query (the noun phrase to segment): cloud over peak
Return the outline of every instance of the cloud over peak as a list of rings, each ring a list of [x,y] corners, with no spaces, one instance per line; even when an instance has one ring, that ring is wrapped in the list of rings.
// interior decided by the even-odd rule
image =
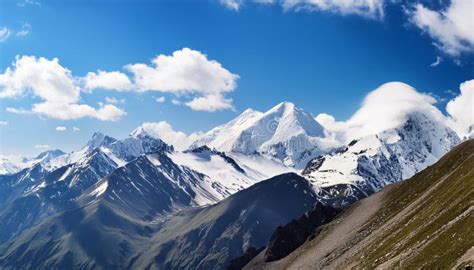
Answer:
[[[461,84],[461,94],[457,97],[448,103],[447,108],[448,116],[444,115],[438,108],[434,106],[436,99],[431,95],[419,92],[414,88],[407,84],[399,82],[392,82],[381,85],[366,96],[359,109],[346,121],[337,121],[333,116],[323,113],[318,115],[315,119],[325,128],[327,135],[336,138],[341,142],[346,143],[351,140],[369,135],[376,134],[389,129],[395,128],[404,123],[409,115],[413,113],[421,113],[431,118],[447,125],[454,129],[460,137],[465,137],[471,132],[474,127],[473,103],[474,83],[474,79]]]

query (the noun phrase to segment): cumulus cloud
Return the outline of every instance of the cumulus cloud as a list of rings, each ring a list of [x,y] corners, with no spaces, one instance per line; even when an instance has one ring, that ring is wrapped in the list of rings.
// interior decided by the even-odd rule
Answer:
[[[38,144],[34,146],[36,149],[46,149],[50,148],[50,145],[44,144]]]
[[[279,1],[267,0],[256,0],[254,1],[247,1],[252,3],[267,4],[278,3],[286,10],[300,10],[315,11],[315,10],[332,12],[344,15],[352,14],[370,18],[384,18],[384,8],[385,0],[283,0]],[[238,11],[244,3],[244,0],[221,0],[220,3],[226,7],[232,10]]]
[[[149,134],[149,135],[162,140],[166,143],[174,146],[178,150],[184,150],[188,149],[191,144],[201,136],[201,133],[193,133],[188,135],[180,131],[175,131],[171,125],[165,121],[159,122],[145,122],[132,133],[137,132],[144,131]]]
[[[10,37],[11,32],[10,28],[9,30],[5,25],[4,27],[0,27],[0,42],[4,42],[5,41]]]
[[[206,111],[211,112],[221,110],[229,109],[233,109],[232,100],[233,99],[227,99],[225,98],[221,95],[206,95],[208,96],[194,98],[194,99],[190,101],[185,103],[186,105],[187,106],[194,110],[201,111]]]
[[[0,121],[0,126],[4,126],[8,124],[8,121]]]
[[[59,126],[54,129],[57,131],[62,132],[67,131],[67,127],[63,126]]]
[[[198,51],[187,48],[184,49],[176,51],[170,56],[161,54],[152,60],[153,65],[141,64],[135,64],[127,65],[125,68],[133,74],[135,88],[136,86],[139,91],[155,91],[172,93],[176,95],[196,95],[196,102],[191,101],[191,104],[199,103],[202,97],[207,98],[209,102],[217,101],[217,104],[212,105],[213,111],[207,108],[203,109],[209,112],[230,107],[224,101],[223,95],[233,91],[237,85],[236,81],[239,77],[223,67],[220,63],[214,60],[209,60],[207,56]],[[203,106],[194,106],[190,108],[198,110]]]
[[[456,97],[447,104],[446,111],[448,112],[450,119],[449,123],[451,127],[456,131],[461,138],[470,137],[474,136],[474,80],[468,80],[470,81],[463,82],[460,86],[460,95]]]
[[[123,91],[132,90],[133,86],[128,77],[128,76],[123,73],[116,71],[108,72],[100,70],[96,72],[89,72],[84,79],[85,87],[87,90],[98,89],[107,89],[112,90]]]
[[[436,41],[435,45],[450,55],[456,56],[463,52],[474,52],[474,21],[473,17],[474,5],[474,1],[464,0],[452,0],[450,4],[444,10],[436,11],[430,9],[421,4],[417,4],[412,11],[409,11],[410,19],[412,23],[429,34]]]
[[[80,87],[76,85],[75,80],[72,76],[71,71],[59,64],[59,60],[56,58],[49,60],[43,57],[37,58],[33,56],[17,56],[15,62],[4,73],[0,74],[0,98],[11,98],[20,96],[29,93],[36,97],[40,98],[43,102],[33,104],[31,111],[14,108],[7,108],[7,111],[20,114],[33,113],[52,118],[66,120],[87,117],[94,118],[105,121],[116,121],[127,113],[112,105],[106,105],[96,109],[86,104],[79,104],[80,98]]]
[[[74,77],[71,71],[60,64],[57,58],[50,60],[42,57],[28,56],[17,56],[12,65],[6,69],[4,73],[0,73],[0,98],[14,98],[26,95],[38,97],[41,101],[31,105],[31,109],[15,108],[7,108],[8,112],[19,114],[36,114],[47,117],[64,120],[69,120],[87,117],[105,121],[117,121],[127,113],[113,104],[124,103],[124,99],[118,100],[114,98],[106,97],[104,102],[99,102],[99,107],[95,108],[90,105],[81,103],[81,92],[90,92],[94,89],[106,89],[120,91],[155,91],[171,93],[184,101],[172,101],[173,104],[183,104],[195,110],[209,111],[209,112],[233,108],[231,99],[225,96],[235,89],[238,76],[225,69],[218,61],[207,59],[207,56],[198,51],[185,48],[169,56],[159,55],[152,61],[153,65],[139,64],[128,65],[124,67],[133,74],[133,83],[126,74],[116,71],[109,72],[100,70],[96,72],[90,72],[84,77]],[[165,97],[158,97],[156,102],[164,102]]]
[[[73,126],[72,129],[74,132],[80,131],[80,128],[79,127]]]
[[[319,113],[315,118],[315,119],[324,129],[325,135],[326,137],[330,137],[337,141],[344,141],[345,139],[345,133],[347,129],[346,123],[341,121],[336,121],[336,119],[331,115],[324,113]]]

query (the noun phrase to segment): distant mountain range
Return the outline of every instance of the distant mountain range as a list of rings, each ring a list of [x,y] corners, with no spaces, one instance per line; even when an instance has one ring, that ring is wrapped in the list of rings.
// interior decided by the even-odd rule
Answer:
[[[461,141],[455,132],[428,114],[410,113],[401,125],[388,130],[336,145],[329,142],[324,129],[310,114],[285,101],[264,113],[247,110],[230,122],[215,128],[199,137],[188,150],[180,151],[141,128],[137,128],[125,139],[116,139],[97,132],[80,150],[68,153],[57,150],[45,152],[34,158],[21,158],[16,162],[6,159],[1,162],[0,189],[0,268],[53,268],[112,269],[116,268],[221,269],[252,247],[259,248],[265,245],[276,227],[286,223],[318,205],[337,212],[353,203],[378,191],[387,185],[410,177],[431,165]],[[182,257],[182,250],[191,255]]]

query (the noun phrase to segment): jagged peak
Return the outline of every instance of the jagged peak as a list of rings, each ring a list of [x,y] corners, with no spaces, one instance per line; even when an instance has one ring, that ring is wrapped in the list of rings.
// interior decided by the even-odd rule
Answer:
[[[102,146],[106,146],[111,144],[116,141],[117,141],[115,138],[111,137],[100,132],[94,132],[94,133],[92,136],[92,137],[87,144],[88,149],[91,150],[98,148]]]
[[[151,136],[143,127],[141,124],[140,126],[136,128],[130,133],[130,137],[134,138],[138,138],[144,136],[144,135]]]

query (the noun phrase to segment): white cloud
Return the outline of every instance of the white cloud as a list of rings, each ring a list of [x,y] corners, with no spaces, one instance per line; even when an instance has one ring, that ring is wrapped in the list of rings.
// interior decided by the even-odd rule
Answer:
[[[46,149],[50,148],[50,146],[45,144],[38,144],[34,146],[36,149]]]
[[[420,93],[412,87],[404,83],[398,82],[391,82],[382,85],[368,94],[364,100],[361,106],[347,121],[341,122],[336,121],[332,116],[325,114],[320,114],[315,119],[326,129],[327,133],[343,142],[369,135],[376,134],[385,130],[391,129],[403,124],[409,114],[416,112],[420,112],[442,122],[446,122],[446,117],[434,106],[436,99],[428,94]]]
[[[369,18],[379,19],[384,17],[384,8],[385,0],[283,0],[279,1],[267,0],[254,0],[249,2],[261,4],[268,4],[277,3],[281,5],[284,10],[296,10],[294,11],[303,10],[312,11],[316,10],[332,12],[344,15],[354,14]],[[221,4],[232,10],[238,11],[244,3],[244,0],[220,0]]]
[[[159,122],[145,122],[133,132],[138,130],[142,130],[154,137],[162,140],[166,143],[174,146],[176,150],[184,150],[188,149],[190,145],[202,135],[201,133],[193,133],[188,135],[180,131],[175,131],[171,125],[165,121]]]
[[[126,115],[126,112],[120,109],[113,105],[108,104],[101,106],[97,109],[85,104],[72,104],[54,103],[44,102],[44,103],[33,104],[32,112],[42,115],[57,119],[64,120],[69,120],[78,119],[86,117],[93,118],[103,121],[118,121],[122,117]]]
[[[409,12],[411,22],[421,29],[426,31],[432,38],[436,40],[436,45],[445,52],[450,55],[456,56],[463,52],[474,52],[474,20],[473,16],[474,12],[474,2],[469,0],[452,0],[449,6],[444,9],[446,10],[435,11],[428,8],[421,4],[415,5],[414,10]]]
[[[52,118],[66,120],[86,117],[95,118],[104,121],[115,121],[126,114],[124,111],[112,105],[105,105],[97,109],[85,104],[79,104],[80,96],[80,89],[75,83],[70,70],[61,66],[58,59],[49,60],[42,57],[38,58],[31,56],[17,56],[15,62],[2,74],[0,74],[0,98],[10,98],[19,96],[28,93],[40,98],[43,102],[33,104],[31,111],[13,108],[7,108],[8,112],[24,114],[30,112]]]
[[[80,128],[79,127],[73,126],[72,129],[74,132],[80,131]]]
[[[28,5],[42,6],[40,5],[42,4],[38,1],[30,0],[25,0],[23,1],[19,1],[17,5],[20,7],[24,7]]]
[[[67,127],[63,126],[59,126],[54,129],[57,131],[63,132],[67,130]]]
[[[3,126],[8,125],[8,121],[0,121],[0,125]]]
[[[463,82],[460,86],[460,95],[456,97],[447,104],[446,110],[450,117],[450,125],[458,134],[462,138],[472,136],[474,135],[474,80],[468,80],[470,81]]]
[[[108,72],[100,70],[96,72],[89,72],[84,79],[85,85],[86,90],[101,89],[107,89],[112,90],[123,91],[132,90],[133,86],[128,77],[123,73],[116,71]]]
[[[227,99],[223,97],[224,96],[217,94],[219,95],[209,95],[202,97],[197,97],[190,101],[185,103],[187,106],[194,110],[201,111],[206,111],[210,112],[227,109],[233,109],[232,100],[233,99]]]
[[[209,60],[207,56],[198,51],[187,48],[174,52],[170,57],[162,54],[152,60],[153,66],[142,64],[137,64],[127,65],[125,68],[133,74],[135,87],[140,91],[155,91],[172,93],[178,95],[196,95],[196,98],[214,96],[222,96],[234,90],[237,86],[236,82],[239,77],[223,67],[220,63],[214,60]],[[216,100],[214,97],[208,100]],[[200,108],[200,105],[195,108]]]
[[[238,11],[243,2],[243,0],[220,0],[220,3],[226,7],[232,10]]]
[[[437,56],[435,62],[431,63],[430,66],[431,67],[435,67],[439,65],[443,60],[440,56]]]
[[[127,100],[123,99],[118,100],[117,98],[113,97],[105,97],[105,103],[112,104],[117,104],[121,103],[122,104],[126,102],[126,101]]]
[[[2,42],[6,41],[9,37],[11,33],[11,30],[4,26],[5,27],[0,27],[0,42]]]
[[[34,95],[51,102],[66,103],[75,103],[79,98],[80,90],[74,84],[69,70],[61,66],[57,58],[50,60],[43,58],[38,58],[31,56],[17,56],[12,68],[8,67],[4,73],[0,75],[0,97],[13,97],[18,96],[30,89]]]
[[[24,114],[22,115],[32,114],[32,112],[24,109],[20,108],[7,107],[6,110],[8,112],[15,114]]]
[[[434,106],[436,99],[430,95],[417,92],[414,88],[406,84],[399,82],[390,82],[382,85],[373,91],[365,98],[361,108],[346,122],[351,133],[356,134],[360,137],[371,134],[375,134],[380,132],[397,126],[401,124],[405,121],[408,114],[414,112],[422,112],[431,116],[437,119],[441,119],[443,117],[441,112]]]
[[[24,23],[22,26],[21,30],[17,32],[16,33],[15,35],[19,37],[23,37],[28,35],[30,33],[31,25],[28,23]]]
[[[164,103],[165,101],[165,97],[163,96],[159,97],[155,97],[155,101],[158,103]]]
[[[369,18],[384,18],[384,0],[283,0],[282,3],[284,9],[296,9],[317,10],[326,11],[347,15],[351,14],[358,15]]]
[[[336,138],[341,141],[345,139],[346,123],[344,122],[340,122],[336,121],[334,117],[331,115],[325,113],[321,113],[315,117],[315,119],[324,129],[326,134],[324,135],[328,136],[332,136]]]
[[[172,104],[178,106],[182,105],[182,102],[176,99],[172,99],[171,102]]]

